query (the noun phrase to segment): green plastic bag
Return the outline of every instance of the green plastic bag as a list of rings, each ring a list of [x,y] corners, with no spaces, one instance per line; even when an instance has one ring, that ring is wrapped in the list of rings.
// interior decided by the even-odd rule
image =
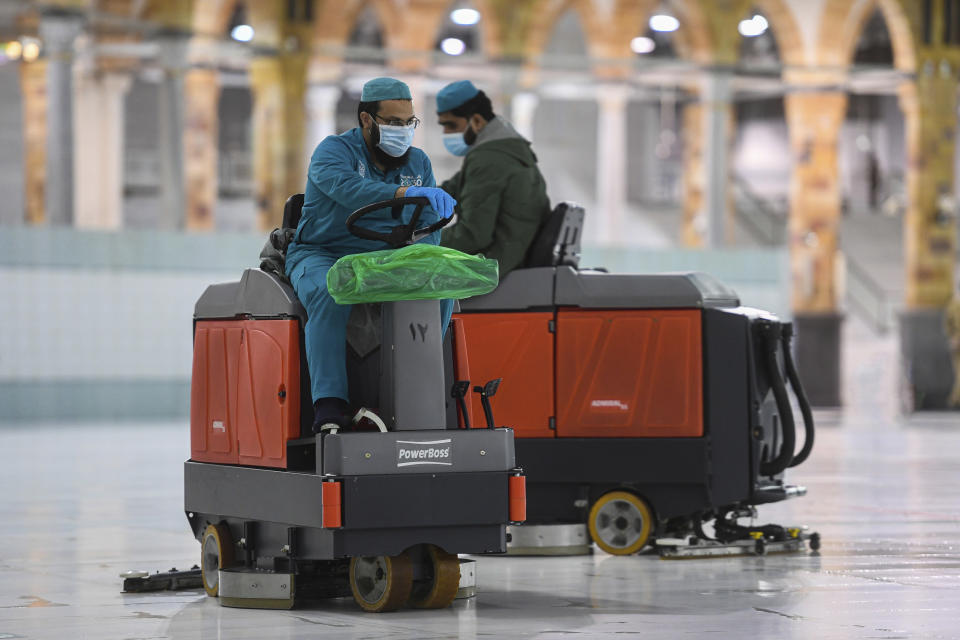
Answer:
[[[342,257],[327,272],[327,289],[338,304],[350,304],[407,300],[440,299],[461,299],[488,293],[498,286],[498,261],[479,256],[472,256],[456,250],[429,244],[416,244],[397,249],[354,254]]]

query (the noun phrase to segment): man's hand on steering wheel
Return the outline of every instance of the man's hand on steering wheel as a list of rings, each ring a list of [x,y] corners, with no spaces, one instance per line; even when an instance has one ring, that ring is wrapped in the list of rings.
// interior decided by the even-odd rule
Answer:
[[[450,218],[453,214],[456,200],[442,189],[434,187],[411,186],[403,189],[403,193],[397,194],[407,197],[424,197],[428,199],[432,208],[443,218]]]
[[[355,211],[349,215],[346,221],[346,225],[349,232],[358,237],[366,239],[384,242],[395,249],[415,243],[446,226],[451,220],[449,216],[443,217],[438,221],[425,227],[417,227],[423,209],[432,203],[427,196],[421,195],[417,197],[401,197],[373,203]],[[415,209],[408,223],[399,223],[395,225],[387,232],[377,231],[357,225],[358,220],[371,213],[384,209],[390,209],[414,204]],[[417,187],[416,189],[427,191],[443,191],[435,188],[425,188]],[[453,202],[449,195],[445,196]],[[452,214],[452,205],[449,206]]]

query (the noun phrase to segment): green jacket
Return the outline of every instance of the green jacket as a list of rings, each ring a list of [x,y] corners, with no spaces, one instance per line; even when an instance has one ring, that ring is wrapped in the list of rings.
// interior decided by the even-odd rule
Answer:
[[[486,257],[498,260],[500,277],[523,264],[524,259],[541,225],[551,212],[545,184],[529,142],[517,134],[509,124],[496,117],[485,128],[465,157],[460,171],[440,186],[457,200],[459,218],[457,224],[442,233],[441,245],[472,254],[480,253]]]

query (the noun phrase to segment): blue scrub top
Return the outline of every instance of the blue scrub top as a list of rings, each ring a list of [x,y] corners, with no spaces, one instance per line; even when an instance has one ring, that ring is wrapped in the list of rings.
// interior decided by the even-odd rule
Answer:
[[[417,186],[434,187],[436,183],[428,157],[420,148],[411,147],[407,163],[402,167],[382,172],[374,164],[359,127],[339,135],[327,136],[315,149],[310,162],[301,219],[294,239],[287,251],[288,273],[302,257],[301,252],[316,251],[338,258],[349,254],[389,248],[385,243],[358,238],[348,231],[345,222],[350,213],[372,203],[393,198],[397,188],[403,186]],[[387,231],[399,222],[393,219],[389,208],[366,215],[358,225],[378,231]],[[428,205],[421,214],[418,227],[426,226],[439,220],[439,215]],[[404,207],[402,219],[408,221],[414,210],[413,206]]]

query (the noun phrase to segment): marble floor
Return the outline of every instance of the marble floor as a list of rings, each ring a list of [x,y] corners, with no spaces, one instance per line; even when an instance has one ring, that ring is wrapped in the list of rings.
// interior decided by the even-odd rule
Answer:
[[[759,520],[808,525],[821,533],[823,544],[820,554],[665,561],[654,556],[610,557],[599,551],[592,556],[559,558],[478,557],[479,596],[446,610],[364,614],[347,598],[289,611],[225,609],[198,591],[123,595],[119,573],[129,569],[187,568],[198,560],[199,544],[191,537],[182,509],[181,463],[190,444],[185,424],[0,424],[0,639],[296,638],[611,637],[678,638],[960,638],[960,414],[899,415],[888,344],[869,336],[852,336],[848,343],[847,406],[843,412],[817,413],[820,428],[814,454],[789,479],[810,489],[806,497],[762,508]]]

